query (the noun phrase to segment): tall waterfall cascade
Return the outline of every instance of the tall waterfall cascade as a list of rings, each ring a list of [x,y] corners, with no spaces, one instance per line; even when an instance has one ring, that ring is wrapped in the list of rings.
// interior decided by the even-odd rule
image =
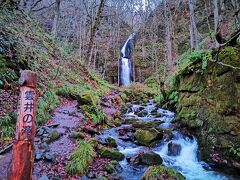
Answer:
[[[120,54],[121,58],[119,62],[119,85],[122,86],[129,86],[133,81],[133,69],[132,52],[134,47],[135,35],[134,33],[130,35],[122,47],[120,51]]]

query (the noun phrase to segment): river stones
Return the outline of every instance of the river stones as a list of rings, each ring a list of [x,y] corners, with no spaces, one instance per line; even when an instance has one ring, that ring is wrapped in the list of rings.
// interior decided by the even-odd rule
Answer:
[[[108,137],[106,140],[107,145],[111,147],[117,147],[117,144],[115,139],[111,137]]]
[[[159,126],[162,122],[160,121],[145,121],[139,120],[137,121],[132,123],[132,126],[135,128],[145,129],[148,128],[154,128]]]
[[[140,159],[141,163],[148,165],[158,165],[162,164],[163,161],[160,155],[156,153],[155,153],[152,151],[148,152],[147,152],[140,155]]]
[[[140,117],[143,117],[148,115],[148,112],[145,110],[143,110],[136,113],[136,115]]]
[[[35,156],[35,160],[38,161],[42,159],[44,154],[42,151],[36,151]]]
[[[138,121],[138,119],[132,118],[126,118],[124,122],[124,124],[131,124],[137,121]]]
[[[49,150],[49,145],[45,142],[44,142],[39,145],[39,149],[43,150],[43,152],[48,152]]]
[[[79,139],[83,139],[84,138],[84,134],[80,132],[74,131],[72,131],[69,136],[71,138]]]
[[[160,180],[185,180],[185,178],[182,174],[171,168],[168,168],[160,165],[158,166],[150,166],[145,172],[141,179],[142,180],[151,180],[155,179]]]
[[[47,152],[47,153],[44,154],[44,159],[50,162],[55,162],[56,160],[56,155],[52,153]]]
[[[129,164],[133,166],[137,166],[140,165],[140,156],[138,155],[133,155],[135,156],[127,157],[126,159]]]
[[[168,143],[168,153],[166,153],[170,156],[176,156],[180,155],[182,147],[180,146],[182,145],[173,142],[169,142],[171,143]]]
[[[150,146],[152,142],[153,143],[156,140],[162,139],[163,138],[163,134],[156,130],[157,129],[152,128],[150,129],[144,130],[140,129],[136,130],[135,134],[134,132],[134,137],[135,137],[138,144],[146,146]]]
[[[100,149],[99,147],[99,153],[100,153],[102,157],[107,158],[111,158],[109,159],[120,161],[124,159],[124,154],[121,153],[121,152],[111,149],[105,147],[101,147]]]
[[[60,138],[61,134],[56,130],[52,130],[49,134],[49,137],[48,135],[49,140],[46,142],[48,143],[52,142]]]
[[[108,163],[110,164],[107,164],[104,168],[104,170],[110,174],[114,173],[116,171],[117,167],[119,164],[116,160],[113,160]]]

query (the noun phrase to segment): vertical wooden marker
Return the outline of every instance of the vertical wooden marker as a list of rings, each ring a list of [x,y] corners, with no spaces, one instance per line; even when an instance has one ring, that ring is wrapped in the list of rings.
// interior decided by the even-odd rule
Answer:
[[[20,98],[18,108],[18,116],[16,128],[16,139],[13,146],[13,156],[11,165],[10,170],[8,174],[8,180],[32,180],[32,172],[34,160],[34,139],[36,130],[35,126],[36,114],[36,102],[37,98],[36,93],[36,73],[29,70],[25,70],[21,71],[21,75],[19,80],[20,88]]]

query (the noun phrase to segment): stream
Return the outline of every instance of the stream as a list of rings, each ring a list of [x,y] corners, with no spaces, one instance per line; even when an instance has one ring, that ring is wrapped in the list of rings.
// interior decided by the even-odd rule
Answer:
[[[190,137],[184,136],[180,131],[176,130],[173,131],[173,138],[171,139],[165,137],[163,140],[159,141],[158,145],[152,148],[135,144],[134,142],[129,140],[127,141],[121,138],[119,134],[119,130],[124,129],[131,127],[131,124],[126,124],[119,127],[109,129],[102,132],[98,137],[102,141],[106,140],[106,138],[111,137],[115,139],[118,145],[117,149],[125,155],[125,159],[120,162],[121,169],[119,170],[118,175],[120,177],[127,180],[139,180],[142,176],[147,168],[147,166],[142,165],[134,166],[128,162],[128,158],[139,154],[144,151],[151,150],[158,154],[162,157],[163,161],[163,165],[169,167],[173,168],[180,172],[185,176],[187,180],[216,180],[235,179],[216,171],[212,170],[210,166],[206,163],[200,160],[200,154],[198,148],[198,144],[197,140],[194,136]],[[145,121],[163,121],[158,127],[165,129],[170,129],[174,126],[171,122],[176,115],[172,112],[156,107],[156,106],[151,99],[145,106],[139,105],[132,105],[124,116],[124,118],[131,119],[137,119]],[[179,154],[173,156],[168,154],[168,144],[171,142],[181,146]],[[135,114],[141,109],[147,111],[147,115],[140,117]],[[157,113],[152,114],[153,110],[157,111]]]

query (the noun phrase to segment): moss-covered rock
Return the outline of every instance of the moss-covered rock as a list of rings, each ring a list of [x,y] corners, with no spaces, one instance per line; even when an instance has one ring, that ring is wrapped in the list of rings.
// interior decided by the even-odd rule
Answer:
[[[171,168],[169,168],[162,166],[150,166],[146,171],[144,174],[141,179],[144,180],[185,180],[185,178],[182,174]]]
[[[116,167],[119,163],[115,160],[113,160],[108,163],[110,164],[107,164],[104,168],[104,170],[110,174],[115,172],[116,171]]]
[[[162,138],[163,136],[164,135],[155,129],[153,128],[151,129],[146,130],[138,129],[134,134],[134,135],[137,141],[140,145],[148,146],[156,140],[158,140]]]
[[[61,134],[56,130],[54,130],[50,132],[48,138],[47,143],[50,143],[60,138]]]
[[[108,146],[113,147],[117,147],[117,144],[115,139],[111,137],[108,137],[106,140]]]
[[[121,153],[121,152],[104,147],[102,147],[99,149],[99,153],[100,153],[102,157],[109,158],[113,160],[115,160],[119,161],[124,159],[124,154]]]
[[[162,164],[163,160],[162,160],[161,156],[151,151],[149,152],[147,152],[140,155],[140,159],[141,163],[148,165],[158,165]]]
[[[72,131],[69,136],[70,138],[83,139],[84,138],[84,134],[80,132],[74,131]]]
[[[77,99],[80,106],[83,105],[93,105],[95,106],[99,104],[100,102],[100,101],[99,97],[90,90],[84,90],[84,91],[80,93],[80,95],[75,98]]]
[[[95,148],[98,146],[99,142],[97,138],[90,138],[88,141],[89,145],[90,144]]]

